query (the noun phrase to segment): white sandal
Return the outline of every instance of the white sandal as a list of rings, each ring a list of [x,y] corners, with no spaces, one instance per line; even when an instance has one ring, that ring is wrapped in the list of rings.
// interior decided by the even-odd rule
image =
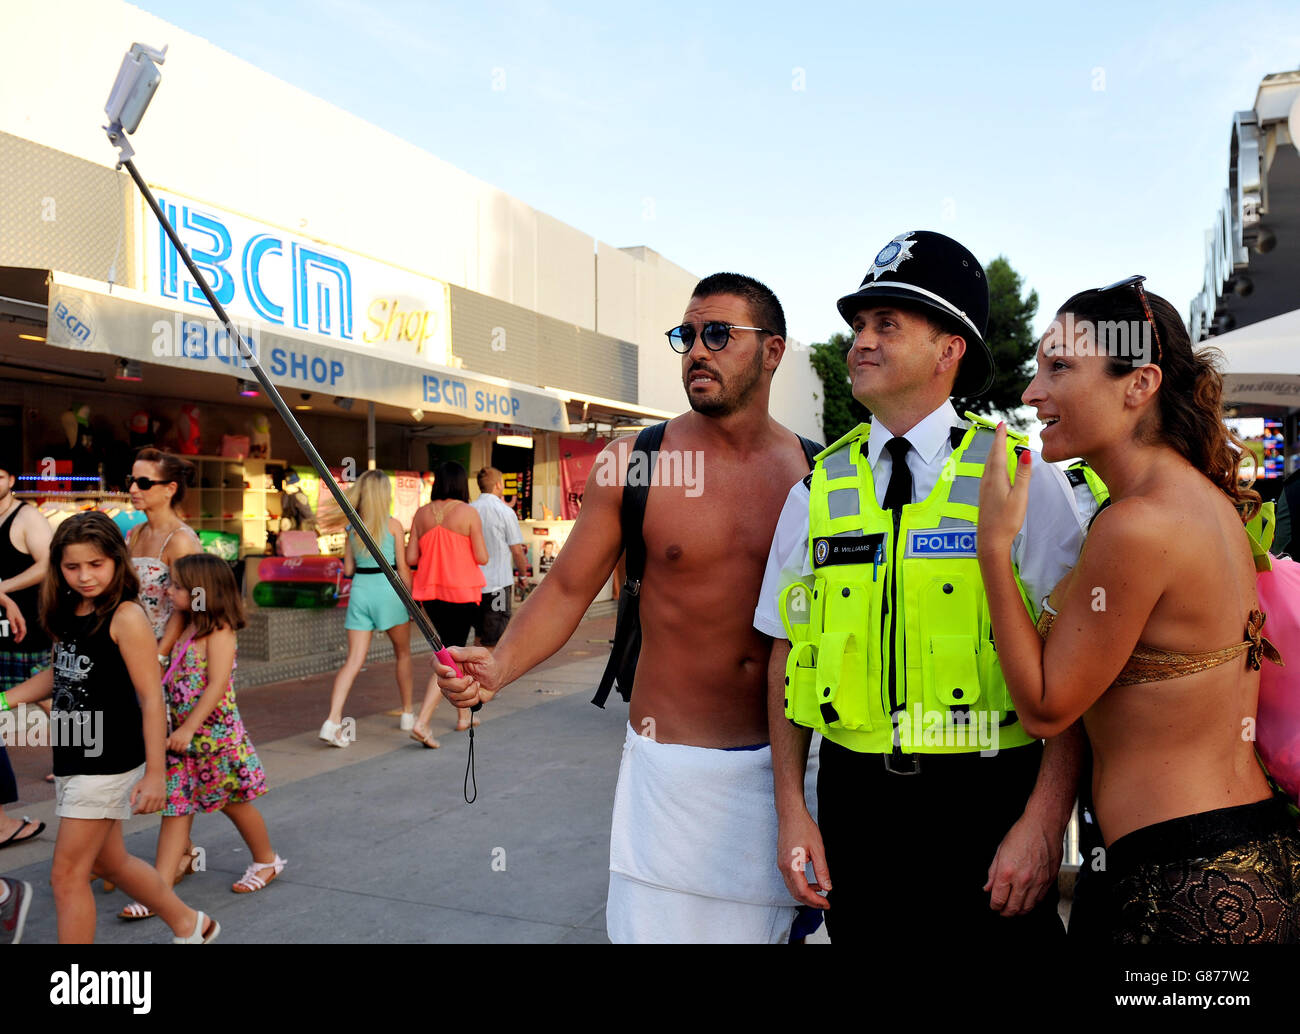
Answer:
[[[177,944],[208,944],[217,938],[221,928],[219,923],[214,918],[207,916],[203,911],[198,911],[194,933],[187,937],[173,936],[172,943]],[[205,936],[204,930],[210,918],[212,925],[210,932]]]
[[[342,724],[332,722],[327,719],[322,725],[318,734],[318,738],[336,747],[344,748],[348,746],[349,741],[342,736]]]
[[[274,861],[270,863],[259,863],[255,861],[247,868],[242,878],[232,885],[232,892],[244,894],[256,892],[263,889],[280,875],[286,866],[286,861],[276,854]],[[274,869],[269,877],[260,877],[259,872],[266,869]]]
[[[127,921],[134,921],[146,919],[154,917],[155,913],[145,905],[136,901],[132,901],[123,908],[118,914],[118,918]]]

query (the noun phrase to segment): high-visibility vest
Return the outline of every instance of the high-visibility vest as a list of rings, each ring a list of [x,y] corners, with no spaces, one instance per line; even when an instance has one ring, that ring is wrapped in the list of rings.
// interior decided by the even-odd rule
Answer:
[[[795,582],[780,593],[779,608],[791,646],[786,668],[785,716],[846,748],[865,753],[965,753],[985,749],[995,725],[997,750],[1033,743],[1019,723],[999,665],[976,550],[979,487],[985,461],[994,442],[994,424],[968,414],[974,425],[964,432],[928,499],[902,507],[898,518],[878,505],[866,448],[871,425],[862,424],[818,455],[810,481],[809,547],[814,586]],[[1013,479],[1024,437],[1008,433],[1006,458]],[[1032,615],[1018,570],[1015,580]]]
[[[1109,490],[1097,473],[1083,460],[1077,460],[1066,468],[1065,472],[1072,489],[1086,491],[1095,505],[1099,507],[1109,499]]]

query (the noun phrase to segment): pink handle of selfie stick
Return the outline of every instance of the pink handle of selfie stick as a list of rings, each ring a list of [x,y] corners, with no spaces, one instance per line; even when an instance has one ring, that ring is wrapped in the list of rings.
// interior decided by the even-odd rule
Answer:
[[[444,647],[443,649],[435,652],[435,657],[443,664],[453,670],[456,678],[464,678],[464,674],[460,669],[450,654],[449,649]]]

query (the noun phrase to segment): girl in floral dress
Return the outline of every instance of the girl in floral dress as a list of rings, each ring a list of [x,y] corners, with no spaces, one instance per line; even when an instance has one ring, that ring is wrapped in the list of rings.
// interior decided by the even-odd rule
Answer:
[[[273,850],[263,817],[252,802],[267,791],[265,774],[245,729],[236,704],[233,681],[236,658],[236,630],[244,626],[243,608],[236,582],[226,562],[202,552],[180,558],[174,565],[169,591],[175,610],[188,616],[163,681],[173,731],[168,740],[167,802],[163,811],[155,867],[167,879],[178,879],[191,870],[186,854],[195,813],[223,810],[249,847],[253,861],[231,890],[240,894],[261,890],[282,872],[286,862]],[[118,914],[125,919],[149,918],[151,911],[135,901]]]

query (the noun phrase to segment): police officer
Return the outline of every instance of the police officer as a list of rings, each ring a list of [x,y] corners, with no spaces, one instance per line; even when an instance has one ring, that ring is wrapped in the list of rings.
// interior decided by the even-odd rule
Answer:
[[[790,491],[775,533],[753,625],[775,639],[769,670],[769,708],[782,873],[796,899],[825,906],[832,941],[870,940],[880,948],[962,936],[1007,946],[1063,936],[1055,886],[1079,768],[1080,736],[1073,729],[1045,745],[1027,736],[1016,719],[998,664],[975,551],[979,480],[994,437],[994,424],[961,421],[948,398],[979,395],[992,383],[993,361],[984,337],[990,299],[982,266],[966,248],[942,234],[917,230],[897,236],[879,252],[858,291],[839,300],[838,309],[855,334],[847,359],[855,396],[874,416],[820,454],[813,472]],[[1083,532],[1070,487],[1059,469],[1040,463],[1047,476],[1031,479],[1028,515],[1014,545],[1013,562],[1026,604],[1035,615],[1043,599],[1077,559]],[[960,952],[896,960],[934,976],[998,978],[1004,968]],[[811,731],[822,732],[817,823],[805,807],[802,784]],[[1023,448],[1023,438],[1008,435],[1008,449]]]

